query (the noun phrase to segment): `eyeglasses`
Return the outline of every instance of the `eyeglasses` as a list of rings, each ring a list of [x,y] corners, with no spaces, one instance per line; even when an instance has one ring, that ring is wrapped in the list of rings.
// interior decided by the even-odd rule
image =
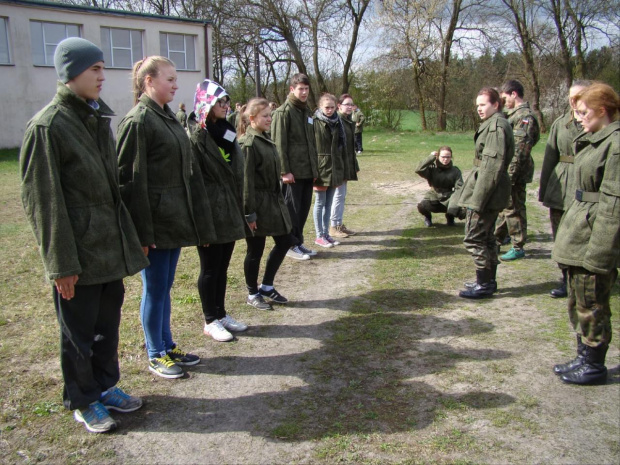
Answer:
[[[342,106],[351,107],[355,105],[352,103],[343,103]]]
[[[219,106],[223,108],[230,107],[230,101],[228,100],[223,100],[221,99],[216,102]]]

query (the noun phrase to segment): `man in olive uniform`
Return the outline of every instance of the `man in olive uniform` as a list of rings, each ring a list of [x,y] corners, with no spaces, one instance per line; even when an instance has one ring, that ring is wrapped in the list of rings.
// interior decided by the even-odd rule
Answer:
[[[242,106],[238,101],[235,105],[235,110],[226,117],[226,119],[236,130],[240,111]]]
[[[176,114],[176,117],[183,127],[183,128],[187,128],[187,117],[185,105],[184,103],[180,103],[179,106],[179,110]]]
[[[574,170],[574,151],[573,140],[582,130],[581,124],[574,118],[574,97],[582,90],[589,85],[590,81],[576,81],[569,90],[569,98],[570,110],[556,120],[552,124],[546,148],[540,178],[539,201],[549,208],[549,212],[553,238],[555,240],[561,217],[570,205],[574,198],[575,187]],[[558,263],[563,275],[561,287],[550,291],[550,295],[555,298],[567,297],[567,267]]]
[[[365,117],[361,110],[355,105],[352,115],[352,120],[355,124],[354,136],[355,150],[360,155],[363,151],[362,139],[363,127],[365,121]]]
[[[531,154],[532,149],[540,139],[540,131],[538,123],[528,103],[523,100],[524,92],[523,86],[519,81],[509,80],[502,86],[500,94],[505,103],[506,115],[513,129],[515,144],[515,155],[508,169],[512,187],[509,205],[499,214],[495,230],[495,235],[499,246],[503,244],[509,234],[513,247],[505,254],[499,258],[503,261],[511,261],[525,257],[524,246],[527,240],[526,185],[533,180],[534,164]]]
[[[100,433],[112,430],[118,426],[108,411],[132,412],[143,406],[140,399],[126,394],[116,385],[120,377],[118,356],[119,328],[124,293],[123,278],[139,271],[149,264],[142,250],[133,222],[121,198],[118,182],[116,156],[110,123],[112,112],[99,97],[104,80],[103,51],[85,39],[73,37],[61,41],[56,48],[54,61],[59,80],[55,98],[28,122],[20,154],[21,188],[23,206],[38,243],[47,277],[53,286],[53,297],[60,329],[61,368],[64,382],[63,398],[65,407],[74,411],[74,418],[91,432]]]
[[[309,260],[316,252],[304,246],[303,230],[311,207],[313,194],[313,182],[318,176],[318,159],[315,140],[312,113],[307,103],[310,87],[310,80],[305,74],[299,73],[292,76],[290,81],[289,94],[285,103],[272,113],[271,135],[277,149],[281,164],[281,177],[283,185],[283,195],[291,217],[292,227],[293,244],[287,254],[289,258],[300,260]]]

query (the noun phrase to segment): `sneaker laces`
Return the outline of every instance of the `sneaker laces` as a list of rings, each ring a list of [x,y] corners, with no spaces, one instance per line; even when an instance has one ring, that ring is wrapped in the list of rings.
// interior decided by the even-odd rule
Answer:
[[[155,359],[167,368],[169,368],[175,365],[174,361],[172,360],[168,354],[165,355],[165,356],[158,358]]]
[[[168,355],[171,354],[177,355],[181,357],[185,357],[187,354],[176,346],[168,352]]]
[[[87,410],[87,414],[91,411],[98,420],[101,420],[107,417],[109,417],[109,412],[101,402],[93,402],[90,406],[89,410]]]
[[[107,395],[104,397],[106,397],[106,401],[110,402],[114,402],[118,400],[122,401],[130,399],[130,396],[127,394],[121,389],[117,387],[116,387],[109,389]]]

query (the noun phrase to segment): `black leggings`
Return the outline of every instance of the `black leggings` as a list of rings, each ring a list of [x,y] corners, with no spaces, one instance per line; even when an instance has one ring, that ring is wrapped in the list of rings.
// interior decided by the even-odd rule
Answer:
[[[247,251],[244,263],[244,269],[246,284],[249,294],[253,295],[258,293],[258,276],[260,264],[265,247],[266,237],[246,237]],[[288,250],[292,246],[293,239],[290,234],[279,236],[272,236],[275,244],[268,257],[262,283],[266,285],[273,286],[273,282],[276,274]]]
[[[208,324],[212,322],[216,319],[220,319],[226,316],[225,305],[225,300],[227,281],[227,272],[235,244],[234,242],[219,244],[212,244],[207,247],[197,247],[201,267],[197,285],[201,300],[206,323]]]

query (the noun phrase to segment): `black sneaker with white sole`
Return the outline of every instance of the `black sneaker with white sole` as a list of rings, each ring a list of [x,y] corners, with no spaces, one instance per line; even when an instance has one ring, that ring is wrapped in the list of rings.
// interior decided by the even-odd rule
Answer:
[[[288,299],[283,296],[277,291],[273,287],[272,289],[268,291],[264,290],[261,288],[259,288],[259,294],[264,297],[269,299],[274,302],[280,304],[284,304],[288,302]]]

